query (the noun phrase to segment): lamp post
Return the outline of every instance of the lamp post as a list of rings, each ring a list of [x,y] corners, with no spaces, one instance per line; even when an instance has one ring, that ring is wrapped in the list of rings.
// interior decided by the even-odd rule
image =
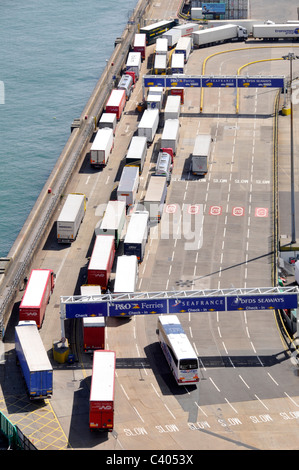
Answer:
[[[289,53],[288,55],[281,57],[285,60],[289,60],[290,64],[290,116],[291,120],[290,125],[290,135],[291,157],[291,219],[292,235],[291,244],[296,243],[296,237],[295,216],[295,204],[294,181],[294,153],[293,130],[293,113],[292,90],[292,82],[293,68],[292,64],[293,60],[298,59],[299,57],[293,53]]]

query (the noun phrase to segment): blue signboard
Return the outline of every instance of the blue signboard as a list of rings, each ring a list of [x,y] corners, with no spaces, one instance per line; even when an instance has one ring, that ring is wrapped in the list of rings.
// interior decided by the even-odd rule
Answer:
[[[202,77],[202,87],[206,87],[211,88],[215,87],[219,88],[232,87],[236,87],[237,85],[237,81],[236,77],[228,77],[222,76],[224,77]]]
[[[238,77],[237,81],[238,83],[238,87],[243,88],[276,88],[280,88],[284,87],[284,80],[283,78],[275,77]]]
[[[117,301],[110,303],[109,308],[109,316],[124,316],[139,315],[156,314],[160,314],[167,313],[167,299],[154,299],[150,300],[144,299],[143,300],[129,301]]]
[[[165,86],[168,87],[201,87],[201,77],[188,77],[179,76],[175,77],[166,77],[166,82]]]
[[[68,304],[67,302],[65,305],[66,318],[79,318],[84,317],[103,316],[107,316],[108,309],[108,305],[105,301],[99,302],[89,302],[85,303],[79,302],[75,302]]]
[[[297,294],[274,294],[270,295],[254,295],[248,296],[244,295],[237,296],[227,297],[227,311],[244,310],[257,310],[280,309],[289,309],[297,307]]]
[[[224,2],[222,3],[202,3],[202,14],[204,15],[216,13],[220,14],[224,14],[225,12],[225,4]]]
[[[144,80],[144,86],[147,87],[158,87],[156,86],[162,87],[160,86],[165,87],[165,76],[164,78],[160,76],[154,76],[146,77],[145,75]]]
[[[169,313],[176,314],[174,313],[193,312],[198,312],[221,311],[225,311],[225,307],[226,305],[224,296],[222,297],[214,297],[190,298],[170,299],[168,300],[169,304]]]

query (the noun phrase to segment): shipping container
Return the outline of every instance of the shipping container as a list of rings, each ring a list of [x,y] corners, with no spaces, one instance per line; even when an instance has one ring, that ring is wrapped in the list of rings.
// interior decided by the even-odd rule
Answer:
[[[134,37],[133,51],[136,52],[140,52],[142,60],[144,60],[146,55],[146,34],[142,33],[144,34],[137,33]]]
[[[142,62],[141,57],[141,53],[139,52],[130,52],[128,55],[127,61],[126,64],[126,72],[131,71],[135,73],[136,80],[138,80],[140,74],[141,64]]]
[[[117,122],[117,118],[115,113],[106,113],[104,112],[101,117],[99,121],[98,127],[101,128],[110,128],[112,129],[114,134],[115,134],[116,126]]]
[[[126,218],[126,205],[125,201],[112,200],[107,203],[106,209],[99,227],[96,231],[96,235],[112,235],[115,240],[115,248],[119,248],[118,247],[124,227]]]
[[[144,136],[133,136],[130,143],[126,157],[125,162],[126,166],[137,166],[139,170],[139,174],[141,174],[143,169],[146,157],[147,151],[147,138]]]
[[[167,38],[166,38],[160,37],[162,38],[157,38],[156,42],[155,53],[157,55],[167,55],[168,49],[168,42]]]
[[[192,38],[190,37],[184,37],[180,38],[175,48],[175,55],[178,54],[183,54],[184,56],[184,62],[186,63],[192,50]]]
[[[152,143],[154,139],[158,127],[159,121],[159,110],[155,109],[153,110],[146,110],[144,111],[141,119],[138,125],[138,136],[143,136],[147,138],[147,143]]]
[[[179,139],[180,129],[180,124],[178,119],[167,119],[165,122],[162,134],[161,141],[161,148],[170,148],[172,149],[174,154],[176,154],[177,147]]]
[[[139,168],[132,166],[124,166],[117,191],[117,201],[125,201],[126,207],[133,205],[135,201],[137,195],[139,184]]]
[[[143,202],[145,210],[149,212],[150,221],[159,222],[161,218],[166,197],[167,193],[167,182],[166,177],[158,176],[151,176],[149,182],[145,197]]]
[[[180,74],[180,75],[184,74],[184,69],[185,65],[184,54],[173,54],[171,60],[171,74],[173,75]]]
[[[26,288],[26,289],[19,308],[19,320],[34,320],[39,328],[41,327],[48,302],[54,288],[54,272],[50,269],[32,269]]]
[[[154,64],[154,74],[157,75],[166,75],[167,73],[167,66],[168,60],[167,55],[159,54],[157,55],[155,55]]]
[[[36,325],[35,321],[21,321],[15,328],[15,347],[17,360],[21,368],[29,396],[31,400],[50,398],[53,392],[53,369],[50,362]]]
[[[88,267],[87,274],[87,280],[88,284],[99,285],[103,290],[107,290],[108,282],[110,277],[111,271],[113,265],[115,254],[115,243],[114,236],[110,235],[97,235]]]
[[[114,404],[115,382],[115,366],[116,356],[114,351],[102,350],[96,350],[93,354],[93,363],[90,394],[89,403],[89,426],[91,430],[97,429],[100,430],[112,431],[114,424]]]
[[[94,140],[91,147],[90,152],[90,162],[92,166],[105,166],[107,163],[114,144],[114,136],[112,128],[100,128],[97,132]]]
[[[146,245],[148,238],[150,226],[149,225],[149,213],[146,211],[135,211],[131,216],[128,225],[126,235],[124,241],[124,254],[129,256],[134,255],[136,256],[139,263],[143,261]]]
[[[114,288],[114,293],[135,293],[136,289],[138,277],[138,263],[137,256],[133,255],[121,255],[123,256],[118,256],[116,270]]]
[[[115,113],[117,117],[118,121],[120,119],[126,102],[126,94],[125,90],[117,89],[113,89],[109,97],[105,107],[105,111],[108,113]]]
[[[194,147],[192,155],[192,168],[191,170],[194,175],[205,175],[208,171],[208,167],[211,150],[212,139],[211,135],[201,134],[196,136]]]
[[[70,243],[75,240],[86,211],[86,196],[83,194],[72,193],[68,195],[60,214],[57,220],[57,235],[58,243]]]
[[[176,95],[170,94],[167,98],[167,99],[164,112],[164,121],[168,120],[169,119],[178,119],[180,115],[181,105],[181,97]]]
[[[130,97],[133,89],[133,80],[132,76],[128,74],[123,74],[120,80],[117,88],[121,90],[124,90],[126,94],[126,100],[129,100]]]

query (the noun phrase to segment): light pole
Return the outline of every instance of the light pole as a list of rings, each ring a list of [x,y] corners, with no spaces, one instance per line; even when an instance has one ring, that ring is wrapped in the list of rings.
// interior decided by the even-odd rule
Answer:
[[[291,219],[292,235],[291,244],[296,243],[296,237],[295,216],[295,204],[294,181],[294,153],[293,130],[293,113],[292,90],[292,82],[293,68],[292,64],[293,60],[298,59],[299,57],[293,53],[289,53],[288,55],[281,57],[285,60],[289,60],[290,64],[290,116],[291,120],[290,125],[290,135],[291,157]]]

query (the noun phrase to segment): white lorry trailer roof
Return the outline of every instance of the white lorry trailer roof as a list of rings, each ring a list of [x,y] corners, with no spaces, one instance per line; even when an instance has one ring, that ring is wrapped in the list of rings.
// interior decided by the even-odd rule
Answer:
[[[208,155],[212,139],[211,135],[207,134],[200,134],[196,136],[193,153],[194,156]]]
[[[148,201],[153,202],[155,201],[160,203],[163,195],[164,193],[166,182],[166,177],[162,176],[151,176],[148,187],[145,197],[144,201]]]
[[[133,255],[121,255],[123,256],[118,256],[117,261],[116,273],[114,289],[114,293],[131,293],[135,292],[137,271],[138,269],[138,263],[137,256]]]
[[[154,109],[150,110],[145,110],[139,123],[138,128],[152,128],[159,114],[159,110],[157,109]]]
[[[84,200],[85,196],[84,194],[69,194],[66,200],[59,216],[57,222],[74,222],[78,213],[78,211],[80,208]]]
[[[170,140],[177,139],[178,135],[179,125],[180,127],[179,120],[177,119],[167,119],[165,122],[161,139],[162,141],[166,140]]]
[[[113,130],[110,128],[100,128],[97,132],[97,133],[91,147],[91,151],[96,150],[106,150],[109,142],[111,138],[111,135],[113,135]],[[123,93],[124,93],[124,90],[118,90]]]
[[[112,201],[108,202],[105,213],[100,226],[100,230],[111,230],[115,229],[115,230],[119,229],[120,224],[124,217],[126,209],[126,205],[125,201],[110,200]]]
[[[110,255],[112,246],[114,248],[114,235],[97,235],[96,238],[92,254],[88,268],[89,270],[106,269]]]
[[[35,322],[20,322],[16,327],[17,335],[19,339],[28,367],[31,372],[45,370],[53,370],[47,354]]]
[[[113,401],[114,397],[114,385],[115,363],[115,351],[109,351],[103,350],[101,351],[94,351],[93,356],[93,369],[91,387],[90,397],[90,401]]]
[[[26,290],[21,303],[21,307],[27,307],[40,306],[41,302],[50,272],[50,270],[32,270]]]
[[[113,89],[108,100],[106,104],[106,107],[119,106],[120,103],[122,102],[124,94],[124,90],[120,89]]]
[[[139,211],[132,214],[128,225],[127,232],[125,238],[124,243],[129,243],[133,242],[136,243],[140,242],[141,244],[144,239],[145,230],[148,226],[149,214],[147,211]]]

